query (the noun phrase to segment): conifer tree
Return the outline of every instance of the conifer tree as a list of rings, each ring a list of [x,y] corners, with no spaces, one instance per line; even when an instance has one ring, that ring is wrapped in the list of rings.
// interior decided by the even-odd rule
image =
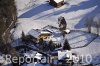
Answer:
[[[22,32],[22,41],[25,41],[26,37],[23,31]]]
[[[69,43],[67,39],[66,38],[63,46],[63,50],[71,50],[70,44]]]

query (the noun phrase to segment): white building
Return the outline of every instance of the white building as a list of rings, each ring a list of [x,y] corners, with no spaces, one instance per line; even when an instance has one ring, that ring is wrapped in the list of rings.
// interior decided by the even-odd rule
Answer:
[[[64,0],[48,0],[50,1],[49,4],[55,7],[60,7],[64,5]]]
[[[58,60],[61,60],[65,58],[70,58],[68,59],[72,60],[72,52],[67,50],[62,50],[64,51],[58,51]]]

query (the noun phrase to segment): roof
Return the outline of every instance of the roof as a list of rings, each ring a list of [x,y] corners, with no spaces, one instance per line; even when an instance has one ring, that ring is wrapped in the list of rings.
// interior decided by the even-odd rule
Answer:
[[[30,30],[28,34],[35,37],[35,38],[39,38],[38,37],[40,34],[39,30],[32,29],[31,32]]]
[[[53,0],[57,3],[58,3],[64,0]]]
[[[66,33],[70,33],[71,30],[67,28],[68,29],[64,30]]]
[[[52,34],[48,31],[40,31],[41,34]]]
[[[42,54],[38,53],[37,53],[35,57],[36,58],[41,60],[42,56]]]
[[[34,36],[36,38],[37,38],[42,34],[51,34],[49,31],[43,30],[32,29],[31,32],[30,30],[28,34]]]
[[[58,28],[50,25],[43,27],[43,29],[49,31],[51,33],[57,32],[55,33],[59,32]]]
[[[61,59],[63,59],[67,57],[72,57],[72,55],[71,51],[65,50],[61,51],[58,51],[58,57],[59,61]]]

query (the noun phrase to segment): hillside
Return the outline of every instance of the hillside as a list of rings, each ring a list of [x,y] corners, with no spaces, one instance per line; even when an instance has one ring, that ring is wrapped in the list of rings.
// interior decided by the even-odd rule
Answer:
[[[12,36],[15,42],[14,41],[14,45],[19,45],[20,43],[20,39],[22,34],[22,30],[26,36],[30,30],[31,31],[33,29],[41,29],[46,26],[49,25],[56,27],[60,27],[58,25],[58,19],[61,15],[62,16],[66,19],[67,24],[67,28],[71,30],[71,33],[67,34],[65,38],[67,38],[69,42],[71,47],[72,47],[72,52],[75,52],[80,55],[85,55],[89,54],[91,55],[93,59],[91,63],[94,65],[100,63],[100,50],[99,52],[100,44],[100,36],[97,37],[96,33],[97,31],[95,24],[96,22],[99,26],[100,24],[100,20],[99,16],[100,12],[100,0],[69,0],[65,0],[65,5],[59,8],[55,8],[52,6],[48,4],[47,0],[28,0],[24,2],[25,1],[23,0],[19,0],[21,1],[17,1],[18,17],[18,22],[16,24],[16,28],[14,29],[13,36]],[[86,25],[89,22],[93,22],[91,32],[92,30],[92,33],[88,33],[88,31]],[[38,66],[43,66],[40,64],[35,64]],[[31,64],[26,64],[29,66],[31,66]],[[25,3],[21,4],[23,2]],[[20,6],[19,6],[20,4],[22,5]],[[93,21],[90,21],[91,20]],[[99,32],[100,34],[100,31]]]

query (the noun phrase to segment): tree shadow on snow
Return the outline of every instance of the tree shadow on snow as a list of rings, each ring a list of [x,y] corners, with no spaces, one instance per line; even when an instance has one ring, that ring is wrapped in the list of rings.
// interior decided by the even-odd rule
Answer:
[[[86,14],[85,14],[79,22],[79,23],[75,25],[76,30],[77,29],[82,28],[84,28],[86,23],[86,19],[89,17],[93,17],[98,14],[99,14],[100,10],[100,0],[89,0],[92,2],[89,4],[92,4],[92,6],[88,8],[95,7],[96,5],[96,7],[93,11]],[[92,3],[93,1],[93,5]]]
[[[86,27],[85,26],[85,24],[87,17],[91,16],[95,16],[96,12],[98,14],[100,11],[100,0],[88,0],[83,2],[82,2],[78,5],[73,5],[69,8],[67,8],[68,5],[64,5],[66,6],[66,8],[63,9],[58,11],[55,11],[51,13],[41,16],[36,19],[39,19],[45,17],[50,17],[55,15],[59,15],[63,13],[66,13],[64,14],[68,13],[80,10],[88,9],[94,7],[96,8],[92,11],[86,14],[81,15],[77,17],[70,19],[71,20],[76,19],[82,17],[78,24],[75,25],[76,30],[77,29]]]
[[[93,41],[96,39],[97,35],[88,33],[86,32],[76,31],[78,32],[75,31],[73,32],[71,32],[68,36],[67,34],[67,39],[68,39],[70,44],[72,48],[79,48],[84,47],[88,45]],[[74,36],[71,35],[75,34],[74,35]],[[81,39],[80,40],[80,38],[81,38]]]
[[[98,14],[100,11],[100,0],[90,0],[80,3],[80,5],[76,5],[70,6],[72,7],[65,12],[66,13],[74,11],[82,10],[91,8],[96,6],[96,8],[92,11],[86,14],[84,14],[78,17],[73,18],[71,19],[76,19],[82,17],[82,18],[79,22],[79,23],[75,25],[76,30],[77,29],[84,28],[85,26],[86,21],[87,17],[93,17],[97,14],[96,13]]]
[[[34,8],[33,8],[30,10],[21,15],[19,18],[29,18],[33,16],[43,12],[49,10],[53,8],[53,7],[48,5],[48,3],[44,3],[46,4],[42,4]]]
[[[67,8],[68,5],[65,4],[66,7],[65,8],[57,11],[51,12],[53,13],[45,14],[36,18],[37,19],[35,20],[40,19],[45,17],[48,18],[55,15],[59,15],[63,13],[66,13],[64,14],[68,13],[80,10],[88,9],[94,7],[96,8],[92,11],[86,14],[81,15],[77,17],[69,19],[72,20],[77,19],[81,17],[80,21],[74,26],[76,29],[85,28],[85,25],[87,17],[91,16],[95,16],[96,12],[98,14],[100,11],[100,0],[86,0],[88,1],[81,2],[81,3],[77,5],[73,5],[69,8]],[[46,4],[41,4],[41,5],[36,7],[21,15],[19,18],[29,18],[35,15],[39,15],[38,14],[43,12],[54,8],[55,7],[50,6],[47,2]]]

